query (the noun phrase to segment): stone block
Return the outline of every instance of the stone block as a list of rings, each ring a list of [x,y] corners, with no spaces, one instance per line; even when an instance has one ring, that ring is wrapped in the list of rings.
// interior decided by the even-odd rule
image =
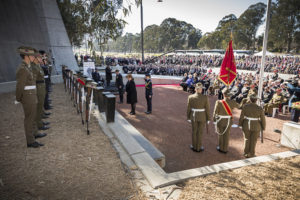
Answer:
[[[282,132],[281,137],[281,145],[289,147],[295,149],[300,149],[300,124],[291,122],[286,122],[288,123],[284,123]]]

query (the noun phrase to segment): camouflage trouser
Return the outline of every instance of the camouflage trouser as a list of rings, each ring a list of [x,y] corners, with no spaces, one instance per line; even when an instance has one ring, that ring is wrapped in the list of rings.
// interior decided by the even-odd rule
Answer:
[[[272,115],[273,111],[273,108],[278,108],[280,104],[278,104],[268,103],[264,105],[264,112],[268,114],[268,115]]]

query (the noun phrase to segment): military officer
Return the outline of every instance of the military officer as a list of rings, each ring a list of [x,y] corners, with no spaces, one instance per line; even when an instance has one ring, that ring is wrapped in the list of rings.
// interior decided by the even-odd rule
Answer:
[[[25,117],[24,122],[25,133],[27,142],[27,147],[31,147],[36,148],[44,145],[34,140],[40,137],[46,136],[37,132],[37,127],[35,117],[36,117],[37,101],[36,83],[33,75],[32,68],[32,62],[35,58],[35,50],[30,47],[20,46],[17,51],[20,55],[22,59],[22,62],[18,68],[16,74],[16,82],[17,80],[16,89],[16,101],[21,103],[23,107]]]
[[[194,151],[195,151],[199,152],[204,150],[204,148],[202,145],[202,135],[203,129],[209,122],[210,117],[210,113],[209,109],[210,109],[208,97],[202,94],[203,87],[201,83],[197,83],[195,86],[196,93],[191,95],[188,97],[187,112],[187,118],[192,124],[192,145],[190,145],[190,148]]]
[[[280,104],[284,102],[284,98],[282,94],[281,93],[282,90],[279,88],[277,88],[275,93],[272,98],[269,102],[270,103],[265,104],[264,106],[264,110],[268,117],[271,117],[272,116],[273,108],[278,108]]]
[[[147,102],[147,111],[144,113],[149,114],[153,113],[152,112],[152,100],[153,94],[152,87],[152,83],[150,74],[146,74],[145,79],[145,95]]]
[[[260,132],[261,131],[265,130],[266,124],[264,112],[262,108],[256,104],[257,96],[254,94],[250,96],[250,103],[245,105],[242,109],[242,110],[239,121],[239,126],[243,128],[242,129],[244,134],[244,156],[248,158],[249,157],[254,157],[255,155],[255,148],[258,136]]]
[[[116,71],[116,86],[118,90],[119,94],[120,101],[118,103],[122,104],[123,103],[123,99],[124,87],[123,78],[118,69]]]
[[[32,70],[35,80],[36,78],[37,96],[37,109],[36,120],[37,126],[39,130],[46,130],[50,128],[45,125],[45,124],[50,124],[47,122],[43,123],[42,118],[44,114],[44,108],[43,110],[45,97],[46,92],[45,85],[44,74],[43,70],[40,65],[40,64],[42,61],[41,55],[37,52],[35,52],[36,54],[36,56],[33,63],[32,64]]]
[[[222,91],[224,98],[223,100],[219,100],[216,102],[214,111],[213,116],[213,121],[215,122],[216,126],[216,131],[218,135],[218,143],[217,150],[222,153],[227,153],[228,149],[229,140],[229,136],[232,123],[232,117],[233,119],[232,110],[235,108],[239,108],[239,104],[234,101],[235,100],[230,100],[230,92],[228,88],[224,88]]]

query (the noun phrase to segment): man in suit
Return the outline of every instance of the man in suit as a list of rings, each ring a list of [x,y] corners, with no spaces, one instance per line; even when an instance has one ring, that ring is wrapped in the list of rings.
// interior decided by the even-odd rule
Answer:
[[[258,97],[254,94],[253,93],[250,97],[250,103],[243,106],[239,121],[239,126],[243,128],[242,129],[244,134],[244,156],[247,158],[256,156],[255,155],[255,149],[258,136],[260,132],[261,131],[265,130],[266,126],[264,111],[261,107],[256,104],[257,98]]]
[[[209,110],[210,109],[208,97],[207,96],[202,94],[203,87],[201,83],[197,83],[195,87],[196,93],[191,95],[188,97],[187,112],[187,118],[192,124],[192,145],[190,145],[190,148],[194,151],[199,152],[204,150],[204,148],[202,145],[202,137],[203,129],[209,122],[210,117]]]
[[[109,65],[108,64],[105,70],[106,74],[106,81],[107,85],[105,86],[109,87],[110,86],[110,82],[112,79],[112,71]]]
[[[123,102],[123,101],[124,85],[122,76],[119,71],[120,70],[116,70],[116,86],[118,89],[120,101],[118,103],[122,104]]]

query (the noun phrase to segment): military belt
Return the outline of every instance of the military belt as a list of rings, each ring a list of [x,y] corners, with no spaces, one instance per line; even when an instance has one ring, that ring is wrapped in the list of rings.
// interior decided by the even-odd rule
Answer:
[[[44,77],[44,78],[48,78],[50,76],[47,75],[45,76]]]
[[[193,113],[193,118],[195,122],[195,113],[198,112],[204,112],[206,110],[204,109],[193,109],[195,108],[192,109]]]
[[[222,135],[224,135],[227,130],[228,129],[230,125],[230,120],[228,119],[233,118],[229,115],[217,115],[218,119],[219,118],[216,122],[215,125],[216,133],[221,136]],[[218,124],[222,119],[227,119],[227,125],[225,130],[221,133],[218,132],[217,126]]]
[[[258,121],[261,119],[259,118],[254,118],[246,117],[246,116],[243,118],[248,120],[248,127],[250,132],[250,129],[251,121]]]
[[[39,84],[44,83],[44,80],[40,80],[35,82],[37,83],[35,84]]]
[[[24,90],[35,90],[36,88],[36,86],[34,85],[30,85],[32,86],[26,86],[25,85]]]

